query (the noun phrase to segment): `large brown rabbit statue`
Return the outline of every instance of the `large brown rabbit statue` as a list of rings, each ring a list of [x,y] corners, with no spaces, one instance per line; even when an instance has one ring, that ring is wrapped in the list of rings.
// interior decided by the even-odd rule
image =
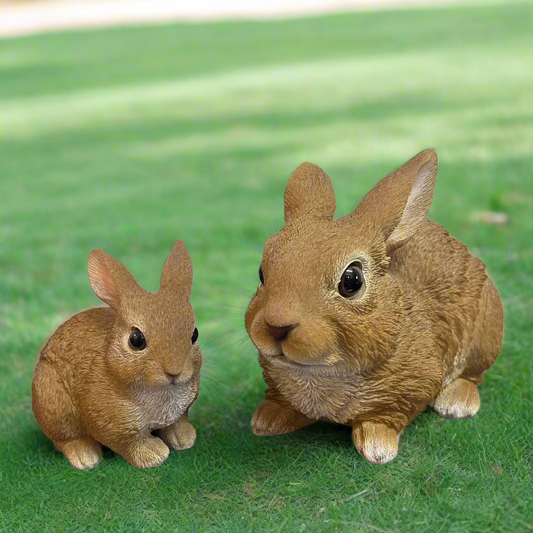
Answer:
[[[364,458],[374,463],[385,463],[397,457],[400,433],[429,404],[441,417],[458,419],[475,416],[480,406],[478,387],[484,372],[493,364],[501,350],[504,314],[497,289],[486,273],[485,266],[441,226],[427,219],[437,175],[437,156],[433,150],[425,150],[376,185],[352,214],[334,221],[336,203],[332,183],[323,170],[305,162],[293,174],[285,190],[285,227],[267,240],[259,273],[260,285],[246,312],[246,328],[258,351],[267,387],[266,398],[253,415],[252,428],[255,435],[276,435],[291,432],[322,420],[351,426],[354,445]]]
[[[183,241],[177,240],[164,266],[159,293],[151,293],[143,290],[128,270],[119,262],[100,250],[92,250],[88,260],[88,271],[91,284],[97,296],[110,306],[89,309],[75,315],[57,329],[42,349],[36,369],[33,384],[33,409],[37,420],[44,432],[76,469],[89,469],[98,465],[102,457],[102,445],[109,447],[136,467],[156,467],[167,459],[170,449],[183,450],[192,447],[196,438],[196,431],[188,420],[188,409],[198,396],[202,356],[197,342],[198,332],[195,326],[195,315],[190,304],[193,272],[191,260]]]

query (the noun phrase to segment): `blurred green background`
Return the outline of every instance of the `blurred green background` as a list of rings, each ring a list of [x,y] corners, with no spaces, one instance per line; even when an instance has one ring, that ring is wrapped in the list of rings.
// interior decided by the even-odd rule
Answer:
[[[3,344],[0,360],[0,526],[3,531],[155,531],[516,531],[533,529],[533,369],[532,344],[533,322],[533,5],[515,4],[443,9],[364,12],[298,20],[167,25],[56,33],[0,41],[0,325]],[[283,189],[292,171],[305,160],[326,169],[336,187],[339,217],[349,212],[377,180],[426,147],[435,147],[441,163],[431,218],[444,225],[485,262],[502,295],[507,317],[503,352],[481,387],[482,409],[473,420],[446,421],[427,410],[404,433],[398,459],[382,467],[365,463],[352,447],[348,429],[322,423],[286,436],[262,439],[252,435],[248,423],[264,392],[261,371],[243,325],[244,310],[256,287],[264,240],[283,226]],[[176,238],[185,239],[195,267],[193,298],[205,361],[200,398],[190,413],[199,438],[193,450],[173,454],[161,468],[138,471],[110,452],[96,470],[80,473],[71,468],[38,428],[31,410],[31,379],[39,348],[56,326],[78,310],[98,304],[86,276],[86,259],[91,248],[99,247],[123,261],[147,290],[157,290],[162,265]],[[483,212],[501,212],[510,219],[507,225],[485,224]]]

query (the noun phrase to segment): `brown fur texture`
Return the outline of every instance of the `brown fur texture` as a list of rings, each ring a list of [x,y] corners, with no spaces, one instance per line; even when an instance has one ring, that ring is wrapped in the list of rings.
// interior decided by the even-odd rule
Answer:
[[[98,465],[102,457],[102,445],[109,447],[137,467],[155,467],[166,460],[170,449],[181,450],[189,448],[195,443],[196,432],[188,420],[188,410],[198,395],[202,357],[198,344],[191,341],[195,327],[195,315],[190,304],[193,271],[190,257],[183,241],[177,240],[164,266],[159,293],[151,293],[143,290],[123,265],[100,250],[92,250],[88,262],[89,279],[97,296],[111,307],[92,308],[75,315],[58,328],[42,349],[33,379],[33,409],[39,426],[76,469],[89,469]],[[137,328],[145,335],[146,347],[141,350],[135,349],[128,343],[132,328]]]
[[[376,185],[352,214],[338,220],[333,219],[336,204],[332,183],[322,169],[305,162],[293,173],[285,192],[285,227],[266,241],[262,265],[263,280],[248,308],[245,320],[248,332],[257,349],[267,387],[265,402],[258,407],[251,424],[256,435],[275,435],[291,432],[320,420],[350,425],[356,449],[369,461],[382,464],[396,458],[400,433],[428,404],[442,417],[459,418],[474,416],[480,406],[477,386],[502,349],[503,311],[500,298],[481,261],[470,254],[465,246],[442,227],[426,218],[430,207],[437,174],[437,156],[433,150],[425,150]],[[339,283],[346,268],[355,261],[362,266],[364,284],[357,294],[347,299],[339,294]]]

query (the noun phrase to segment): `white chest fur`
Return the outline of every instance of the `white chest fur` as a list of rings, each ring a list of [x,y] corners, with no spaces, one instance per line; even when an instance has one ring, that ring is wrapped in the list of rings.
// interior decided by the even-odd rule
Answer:
[[[185,386],[176,384],[161,388],[144,388],[137,391],[138,411],[137,415],[140,419],[141,425],[150,429],[157,429],[169,426],[178,420],[183,414],[193,401],[195,397],[195,392],[189,384]]]
[[[341,378],[334,376],[315,376],[297,372],[286,372],[270,368],[269,372],[283,396],[298,410],[310,418],[326,420],[332,422],[345,423],[352,417],[352,411],[345,408],[350,404],[353,409],[353,404],[358,402],[362,381],[360,377]]]

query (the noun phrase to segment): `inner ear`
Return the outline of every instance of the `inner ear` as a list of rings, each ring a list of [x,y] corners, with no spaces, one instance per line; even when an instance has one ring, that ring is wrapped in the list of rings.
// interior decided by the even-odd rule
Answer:
[[[388,252],[392,251],[401,246],[411,238],[425,221],[432,202],[433,194],[436,178],[436,166],[431,162],[426,162],[418,172],[399,223],[386,241],[386,245]]]
[[[294,220],[305,216],[309,216],[322,219],[332,220],[336,209],[336,203],[334,190],[330,179],[326,173],[319,167],[310,163],[303,163],[293,173],[286,187],[284,198],[285,212],[285,222],[289,223]]]
[[[121,302],[131,292],[139,289],[137,282],[127,268],[114,258],[102,251],[96,249],[91,251],[88,260],[88,274],[91,285],[95,293],[99,299],[117,311]]]
[[[360,220],[366,220],[372,223],[382,231],[388,254],[404,244],[413,236],[424,223],[431,205],[436,180],[438,165],[437,157],[434,150],[429,149],[420,153],[394,172],[379,182],[365,197],[351,216]]]

